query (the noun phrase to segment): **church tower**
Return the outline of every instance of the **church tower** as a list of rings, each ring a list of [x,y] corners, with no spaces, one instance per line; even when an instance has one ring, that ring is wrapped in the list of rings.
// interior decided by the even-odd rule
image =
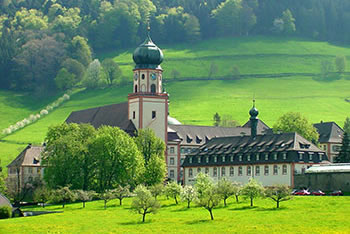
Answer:
[[[162,91],[162,73],[163,71],[160,65],[163,60],[163,53],[152,41],[148,31],[148,36],[140,46],[136,48],[133,54],[133,59],[136,65],[133,71],[133,92],[128,95],[129,119],[133,122],[137,129],[144,129],[148,128],[153,129],[157,136],[163,140],[167,145],[167,130],[168,122],[167,124],[168,110],[168,94]]]

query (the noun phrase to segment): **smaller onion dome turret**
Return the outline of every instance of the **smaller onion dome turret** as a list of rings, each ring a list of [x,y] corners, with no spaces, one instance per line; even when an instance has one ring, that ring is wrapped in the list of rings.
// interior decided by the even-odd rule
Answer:
[[[249,113],[252,119],[253,117],[254,119],[257,118],[257,117],[259,113],[258,109],[255,107],[255,100],[253,100],[253,107],[250,109]]]
[[[161,49],[156,46],[151,39],[149,33],[148,34],[148,35],[144,42],[139,46],[136,48],[133,54],[133,59],[136,64],[135,68],[138,69],[161,69],[160,66],[164,58]]]

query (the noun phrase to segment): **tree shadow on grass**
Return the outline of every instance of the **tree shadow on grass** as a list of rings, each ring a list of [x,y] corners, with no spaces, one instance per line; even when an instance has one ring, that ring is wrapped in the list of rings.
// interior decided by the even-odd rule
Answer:
[[[278,211],[288,209],[286,207],[282,207],[278,208],[274,207],[269,208],[259,207],[261,208],[257,208],[256,211]]]
[[[191,208],[184,207],[182,208],[171,211],[174,212],[182,212],[191,210]]]
[[[160,207],[170,207],[177,206],[179,205],[173,204],[166,204],[168,205],[163,205]]]
[[[145,225],[151,223],[151,221],[148,221],[146,217],[146,221],[145,222],[139,221],[131,221],[119,223],[120,225],[124,225],[126,226],[131,225],[129,226],[136,225]]]
[[[206,223],[212,221],[210,219],[207,219],[203,220],[195,220],[184,222],[189,225],[193,225],[202,223]]]
[[[238,211],[249,210],[257,209],[259,207],[253,206],[254,207],[250,206],[244,206],[242,207],[232,208],[228,210]]]

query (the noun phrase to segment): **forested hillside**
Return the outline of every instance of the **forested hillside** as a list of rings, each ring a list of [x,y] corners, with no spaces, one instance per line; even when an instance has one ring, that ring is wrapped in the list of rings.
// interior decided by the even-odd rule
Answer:
[[[118,84],[125,81],[120,71],[116,68],[115,75],[119,79],[111,79],[107,78],[103,81],[97,81],[91,74],[102,69],[106,70],[117,65],[110,61],[100,64],[98,60],[91,64],[97,52],[134,48],[144,37],[148,22],[151,26],[152,36],[157,43],[176,44],[182,42],[193,42],[204,39],[219,37],[240,37],[248,35],[278,35],[286,37],[293,35],[345,44],[350,42],[350,35],[346,33],[350,28],[350,2],[341,0],[179,0],[116,0],[112,1],[90,0],[0,0],[0,27],[1,31],[0,44],[0,85],[1,89],[25,90],[40,96],[52,94],[59,90],[65,90],[82,83],[88,87]],[[85,82],[86,76],[90,79]]]

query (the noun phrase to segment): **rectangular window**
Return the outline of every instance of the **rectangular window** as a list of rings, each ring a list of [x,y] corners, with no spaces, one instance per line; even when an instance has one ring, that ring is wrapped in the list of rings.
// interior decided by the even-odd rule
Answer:
[[[309,154],[309,161],[312,161],[313,159],[313,154]]]
[[[260,159],[260,157],[259,152],[256,156],[256,160],[259,161]]]
[[[221,170],[221,176],[225,176],[226,173],[225,168],[226,167],[222,167]]]
[[[247,169],[247,176],[251,176],[251,166],[248,166]]]
[[[303,153],[301,152],[299,152],[299,161],[302,161],[303,159]]]
[[[239,166],[238,171],[238,175],[241,176],[242,176],[242,168],[243,167]]]
[[[174,178],[174,170],[170,170],[170,178]]]
[[[198,163],[201,163],[201,157],[198,157]]]
[[[277,153],[274,153],[274,160],[277,160]]]
[[[136,117],[136,113],[137,112],[133,111],[133,119],[137,118]]]
[[[217,177],[217,168],[213,168],[213,176],[216,177]]]
[[[282,170],[283,175],[286,175],[287,173],[287,165],[283,165]],[[304,168],[303,167],[303,169],[304,169]]]
[[[185,152],[185,150],[182,146],[180,149],[181,154],[184,154]]]
[[[323,157],[322,156],[324,155],[320,154],[319,155],[319,161],[322,161]]]
[[[276,175],[278,174],[278,167],[279,166],[275,165],[273,167],[273,174]]]
[[[265,156],[265,160],[268,160],[268,154],[266,152]]]
[[[205,168],[205,174],[209,174],[209,168]]]
[[[230,176],[234,176],[234,167],[230,167]]]
[[[260,166],[256,166],[255,168],[255,172],[256,176],[259,176],[260,174]]]
[[[174,158],[172,156],[170,159],[170,163],[168,164],[173,165],[174,165]]]
[[[217,156],[214,156],[214,162],[217,162]]]
[[[239,161],[242,161],[242,155],[239,155]]]
[[[184,161],[184,158],[181,158],[180,161],[182,165]]]
[[[193,176],[193,169],[191,167],[189,170],[189,178],[192,178]]]
[[[233,162],[234,158],[233,156],[230,156],[230,161]]]
[[[189,159],[189,163],[191,164],[193,159],[192,158],[191,156]]]
[[[222,162],[225,162],[225,156],[222,156]]]
[[[206,159],[206,163],[209,163],[209,157],[207,155]]]
[[[269,167],[267,164],[264,168],[264,174],[267,175],[269,174]]]
[[[175,153],[175,148],[174,147],[170,147],[170,153],[173,154]]]
[[[156,111],[152,111],[152,119],[155,119],[156,117]]]
[[[283,153],[283,160],[286,160],[287,158],[287,153]]]
[[[249,160],[250,162],[251,157],[249,154],[247,157],[248,162]]]

